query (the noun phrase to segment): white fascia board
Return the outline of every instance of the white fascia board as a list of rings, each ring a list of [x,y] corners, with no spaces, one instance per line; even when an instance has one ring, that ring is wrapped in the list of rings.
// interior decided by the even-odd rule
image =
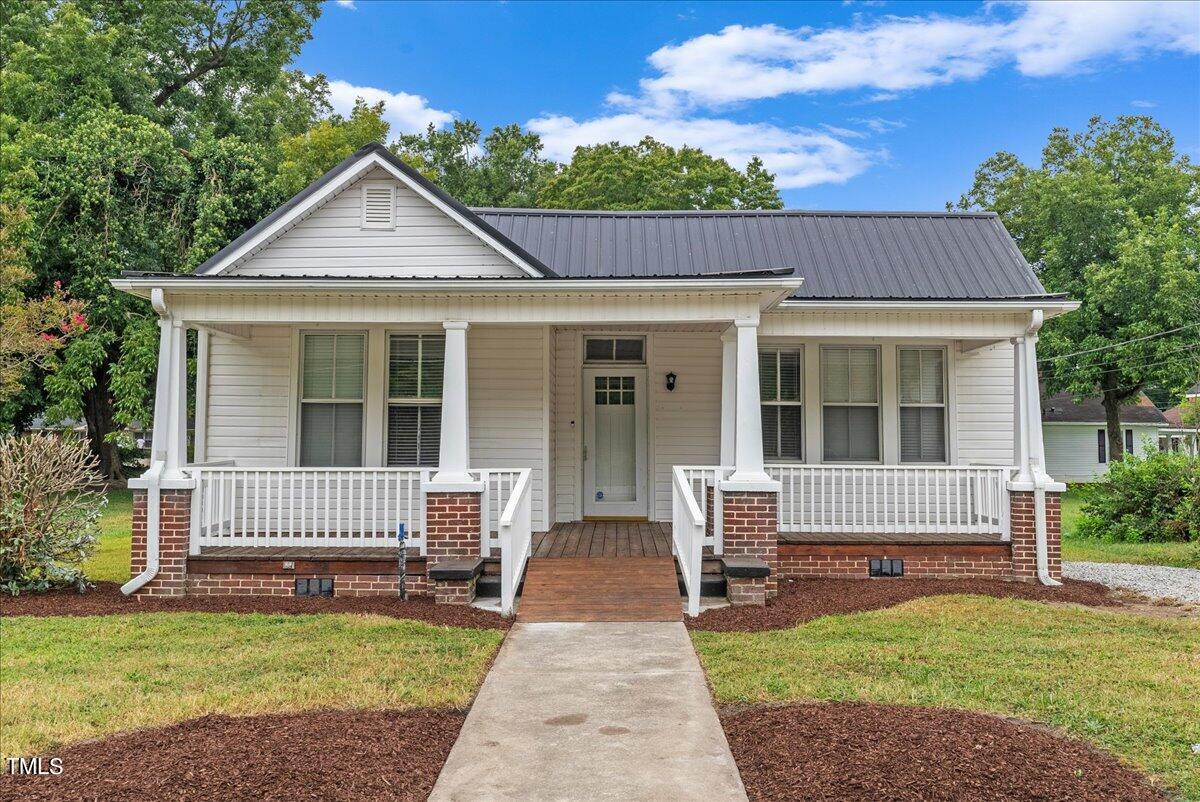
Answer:
[[[406,175],[376,153],[372,153],[347,168],[343,173],[295,206],[279,219],[206,270],[202,275],[220,275],[234,264],[268,243],[297,220],[310,213],[373,167],[380,167],[441,211],[501,255],[512,262],[528,275],[535,278],[544,278],[541,272],[439,198]]]
[[[1057,299],[1038,300],[1026,299],[987,299],[975,301],[938,301],[914,300],[846,301],[809,301],[790,299],[778,304],[779,311],[870,311],[957,312],[1005,312],[1043,310],[1048,318],[1079,309],[1080,301]]]
[[[801,285],[801,279],[604,279],[462,279],[322,278],[304,277],[288,278],[194,277],[147,277],[116,277],[110,282],[115,288],[140,297],[148,297],[153,289],[191,294],[278,291],[326,294],[341,292],[384,294],[519,294],[562,294],[603,292],[640,293],[719,292],[742,295],[763,295],[767,304],[777,304],[779,298],[790,296]]]

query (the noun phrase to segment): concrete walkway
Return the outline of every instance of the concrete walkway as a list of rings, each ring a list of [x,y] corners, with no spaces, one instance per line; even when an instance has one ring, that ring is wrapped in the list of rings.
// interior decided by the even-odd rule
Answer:
[[[745,800],[745,792],[710,697],[705,678],[682,622],[657,623],[540,623],[515,625],[505,640],[433,790],[430,800]]]

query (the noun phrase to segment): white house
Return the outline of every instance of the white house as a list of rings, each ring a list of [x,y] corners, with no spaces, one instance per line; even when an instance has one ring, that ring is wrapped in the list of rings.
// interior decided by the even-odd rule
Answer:
[[[778,576],[888,574],[911,576],[992,576],[1053,582],[1057,567],[1057,485],[1044,470],[1034,344],[1043,321],[1078,305],[1045,291],[994,214],[760,211],[611,212],[465,208],[378,145],[352,155],[188,275],[125,273],[113,285],[152,302],[162,325],[153,464],[139,487],[132,592],[427,592],[457,602],[496,582],[509,611],[527,561],[566,555],[675,554],[689,609],[695,611],[705,575],[721,575],[759,601]],[[185,329],[199,331],[195,454],[186,454]],[[396,534],[407,537],[407,579],[397,579]]]
[[[1200,403],[1200,380],[1187,390],[1184,404],[1169,409],[1165,410],[1163,414],[1167,422],[1159,431],[1159,448],[1163,451],[1183,452],[1195,456],[1200,456],[1200,427],[1185,425],[1183,419],[1184,405]]]
[[[1076,403],[1070,393],[1060,393],[1044,399],[1042,403],[1043,438],[1048,472],[1062,482],[1088,482],[1102,479],[1107,473],[1111,460],[1109,452],[1105,410],[1097,397]],[[1120,418],[1125,453],[1148,454],[1158,450],[1159,430],[1169,422],[1144,393],[1137,402],[1121,409]]]

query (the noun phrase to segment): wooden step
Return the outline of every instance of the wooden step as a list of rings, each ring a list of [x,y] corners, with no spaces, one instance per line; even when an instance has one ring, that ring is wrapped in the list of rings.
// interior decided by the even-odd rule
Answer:
[[[668,557],[597,558],[534,558],[529,561],[517,613],[518,622],[674,621],[682,618],[682,603],[678,588],[674,560]]]

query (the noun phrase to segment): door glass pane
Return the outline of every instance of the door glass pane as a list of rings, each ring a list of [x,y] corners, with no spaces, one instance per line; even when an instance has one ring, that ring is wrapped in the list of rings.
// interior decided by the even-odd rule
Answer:
[[[595,501],[628,502],[636,500],[636,451],[637,447],[636,408],[634,401],[634,377],[596,377],[597,405],[595,411]],[[601,395],[607,395],[607,403],[598,403]],[[628,384],[629,390],[621,389]]]

